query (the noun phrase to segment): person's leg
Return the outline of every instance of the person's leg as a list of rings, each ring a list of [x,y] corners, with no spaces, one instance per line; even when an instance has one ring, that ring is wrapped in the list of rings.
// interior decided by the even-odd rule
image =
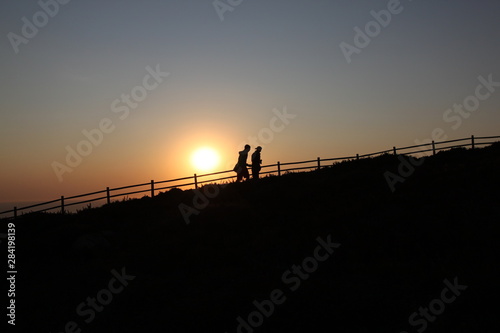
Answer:
[[[252,173],[253,179],[259,179],[259,170],[260,172],[259,168],[252,168]]]
[[[244,167],[246,168],[244,168],[242,174],[243,172],[243,178],[246,178],[247,181],[249,179],[249,175],[248,168]]]

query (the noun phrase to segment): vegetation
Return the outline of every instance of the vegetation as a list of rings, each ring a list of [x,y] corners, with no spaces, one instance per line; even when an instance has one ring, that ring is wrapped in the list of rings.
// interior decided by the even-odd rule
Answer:
[[[392,155],[339,163],[318,171],[295,173],[217,187],[211,186],[211,197],[186,223],[179,208],[180,204],[192,207],[198,191],[174,189],[154,197],[115,202],[99,208],[88,208],[73,214],[30,214],[17,219],[18,295],[18,323],[29,329],[47,332],[62,332],[67,322],[74,320],[84,332],[237,332],[239,316],[245,319],[257,308],[252,302],[268,300],[273,290],[280,289],[286,298],[254,332],[317,332],[327,330],[333,332],[414,332],[423,327],[409,325],[409,316],[440,296],[445,278],[452,282],[455,277],[468,288],[425,328],[429,332],[492,332],[496,324],[492,291],[497,285],[498,223],[500,144],[495,144],[486,148],[470,150],[458,149],[442,152],[428,158],[392,192],[384,176],[386,170],[398,175],[399,159]],[[136,278],[88,323],[76,311],[77,306],[106,287],[112,277],[111,270],[120,271],[122,267]],[[282,278],[284,273],[313,255],[319,237],[325,240],[329,237],[340,246],[292,291]]]

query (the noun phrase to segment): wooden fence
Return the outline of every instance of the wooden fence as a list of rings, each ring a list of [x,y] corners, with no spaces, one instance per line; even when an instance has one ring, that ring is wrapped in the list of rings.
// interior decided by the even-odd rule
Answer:
[[[152,198],[159,191],[174,188],[191,187],[198,188],[201,184],[226,181],[235,177],[233,170],[212,173],[199,175],[195,174],[192,176],[155,182],[154,180],[145,183],[115,188],[109,188],[99,191],[67,197],[63,196],[54,200],[18,208],[17,206],[10,210],[0,212],[0,218],[2,214],[12,214],[8,218],[16,218],[20,212],[44,212],[59,209],[62,214],[66,213],[68,207],[78,205],[99,201],[105,201],[108,205],[113,198],[145,193],[149,193]],[[329,166],[334,162],[372,157],[384,154],[405,154],[430,153],[435,154],[439,151],[462,147],[468,147],[472,149],[477,147],[489,145],[494,143],[493,139],[500,139],[500,136],[480,137],[471,136],[467,138],[422,144],[399,148],[394,147],[390,149],[373,153],[361,155],[357,154],[352,156],[322,159],[319,157],[312,160],[293,162],[271,164],[262,166],[261,175],[275,175],[280,176],[284,173],[293,171],[318,169]],[[134,189],[133,191],[124,193],[119,191],[127,190]],[[85,200],[73,202],[76,199],[80,199],[85,197]],[[213,176],[226,175],[218,178],[213,178]],[[36,208],[42,208],[37,210],[32,210]]]

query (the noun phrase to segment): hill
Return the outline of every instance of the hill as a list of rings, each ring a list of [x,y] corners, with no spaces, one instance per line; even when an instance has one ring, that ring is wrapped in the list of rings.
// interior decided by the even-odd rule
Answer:
[[[418,161],[391,155],[344,162],[317,171],[289,174],[244,183],[206,186],[198,191],[175,189],[154,197],[118,202],[72,214],[30,214],[16,220],[18,280],[16,286],[18,328],[50,332],[148,332],[318,332],[327,329],[333,332],[493,332],[496,326],[493,291],[497,282],[498,245],[500,143],[481,149],[453,149]]]

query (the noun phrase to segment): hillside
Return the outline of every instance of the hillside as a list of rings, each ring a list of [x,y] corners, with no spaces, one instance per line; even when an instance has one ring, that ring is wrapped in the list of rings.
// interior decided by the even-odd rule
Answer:
[[[16,221],[18,278],[16,288],[18,329],[52,332],[194,332],[318,332],[322,331],[343,332],[493,332],[496,325],[493,291],[497,282],[499,225],[500,143],[485,148],[472,150],[454,149],[414,162],[420,164],[412,170],[401,169],[401,160],[392,155],[339,163],[318,171],[295,173],[243,183],[208,187],[199,191],[175,189],[154,197],[118,202],[72,214],[34,214],[23,216]],[[409,175],[391,191],[384,175],[388,171],[401,177],[401,170]],[[195,210],[186,224],[186,214]],[[204,190],[208,200],[199,199]],[[2,233],[8,222],[2,221]],[[91,299],[98,297],[93,307]]]

